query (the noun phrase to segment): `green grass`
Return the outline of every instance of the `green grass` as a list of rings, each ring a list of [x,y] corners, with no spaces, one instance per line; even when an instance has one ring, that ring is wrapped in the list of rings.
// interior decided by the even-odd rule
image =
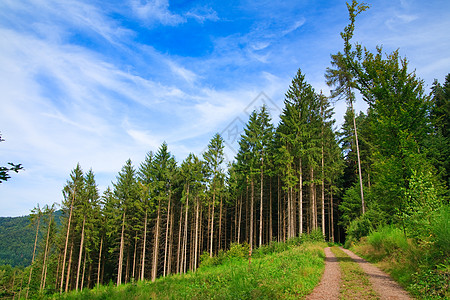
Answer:
[[[290,245],[282,252],[274,251],[268,254],[258,253],[252,258],[250,266],[247,259],[234,254],[239,251],[233,250],[234,255],[227,258],[222,258],[221,264],[207,263],[200,267],[195,274],[191,272],[183,275],[174,275],[158,279],[153,283],[149,281],[125,284],[118,287],[112,286],[101,286],[94,289],[81,292],[72,292],[63,295],[61,299],[196,299],[297,299],[310,293],[319,282],[324,269],[324,256],[323,249],[326,243],[306,242],[300,245]],[[55,295],[54,299],[60,299],[59,295]],[[275,248],[282,248],[278,244]]]
[[[435,220],[440,227],[434,226],[441,230],[438,242],[422,242],[411,239],[407,239],[404,234],[400,229],[390,226],[384,227],[364,238],[360,242],[353,246],[352,250],[362,256],[369,261],[374,263],[390,275],[415,297],[419,299],[450,299],[449,285],[450,279],[450,261],[447,244],[441,242],[448,239],[449,231],[441,228],[448,225],[447,215]]]
[[[379,299],[376,292],[373,289],[370,283],[367,275],[357,263],[345,253],[337,247],[330,248],[337,258],[341,269],[341,276],[340,299],[346,300],[347,299]]]

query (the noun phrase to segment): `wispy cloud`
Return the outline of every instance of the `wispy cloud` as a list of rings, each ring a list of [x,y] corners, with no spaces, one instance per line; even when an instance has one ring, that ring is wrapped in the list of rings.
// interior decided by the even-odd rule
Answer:
[[[197,7],[193,9],[192,9],[186,13],[185,14],[186,17],[195,19],[198,23],[203,23],[207,21],[219,21],[219,17],[216,11],[209,7]]]
[[[172,13],[169,9],[169,0],[147,0],[143,1],[139,0],[131,0],[130,3],[133,11],[140,19],[149,24],[160,23],[164,25],[169,25],[173,26],[182,23],[186,22],[185,18],[177,14]]]

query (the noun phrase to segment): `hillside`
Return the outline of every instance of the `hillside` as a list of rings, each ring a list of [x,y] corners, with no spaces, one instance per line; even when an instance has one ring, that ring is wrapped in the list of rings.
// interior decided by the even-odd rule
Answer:
[[[35,238],[35,228],[30,227],[29,215],[26,216],[16,217],[0,217],[0,265],[8,264],[12,266],[20,266],[25,267],[31,264],[32,254]],[[59,219],[63,212],[58,210],[55,214],[55,219],[57,224],[61,224]],[[42,232],[40,232],[40,237],[42,237]]]

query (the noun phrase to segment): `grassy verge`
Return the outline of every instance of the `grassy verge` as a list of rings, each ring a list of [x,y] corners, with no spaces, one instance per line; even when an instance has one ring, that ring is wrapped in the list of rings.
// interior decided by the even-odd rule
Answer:
[[[443,251],[432,243],[419,243],[411,239],[407,239],[402,231],[398,228],[388,226],[380,229],[364,238],[358,243],[354,245],[351,249],[369,261],[373,263],[389,274],[416,298],[421,299],[450,299],[450,294],[449,290],[450,282],[450,259],[448,251]]]
[[[341,276],[340,299],[379,299],[376,292],[372,288],[367,275],[356,262],[340,249],[337,247],[332,247],[331,250],[337,258],[341,269]]]
[[[235,245],[227,259],[223,259],[220,264],[206,263],[195,272],[182,275],[174,275],[158,279],[153,283],[148,281],[126,284],[118,287],[112,286],[102,286],[92,290],[85,290],[81,292],[73,292],[63,295],[62,299],[297,299],[309,294],[319,282],[324,268],[324,259],[323,248],[327,245],[323,243],[306,242],[299,245],[291,245],[281,252],[272,252],[266,249],[256,250],[250,265],[246,258],[236,254],[239,247]],[[265,255],[264,250],[271,253]],[[280,244],[274,248],[281,248]]]

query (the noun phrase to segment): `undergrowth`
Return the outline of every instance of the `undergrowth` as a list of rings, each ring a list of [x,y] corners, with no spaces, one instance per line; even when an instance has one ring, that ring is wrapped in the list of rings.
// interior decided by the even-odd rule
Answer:
[[[450,277],[449,226],[450,214],[448,207],[437,216],[433,222],[433,231],[429,239],[425,240],[420,240],[407,238],[401,229],[391,226],[385,226],[367,236],[354,245],[352,249],[359,254],[368,260],[376,263],[411,293],[415,297],[419,299],[450,299],[449,285]]]
[[[275,242],[254,250],[249,261],[249,248],[247,244],[232,244],[229,250],[220,252],[214,257],[203,255],[200,267],[197,271],[179,275],[172,275],[158,279],[154,282],[144,281],[126,284],[116,287],[112,285],[100,286],[91,290],[85,290],[81,292],[73,292],[53,297],[67,299],[296,299],[310,293],[319,282],[324,269],[324,256],[323,249],[327,245],[323,242],[315,242],[324,238],[316,234],[293,239],[284,244]]]

